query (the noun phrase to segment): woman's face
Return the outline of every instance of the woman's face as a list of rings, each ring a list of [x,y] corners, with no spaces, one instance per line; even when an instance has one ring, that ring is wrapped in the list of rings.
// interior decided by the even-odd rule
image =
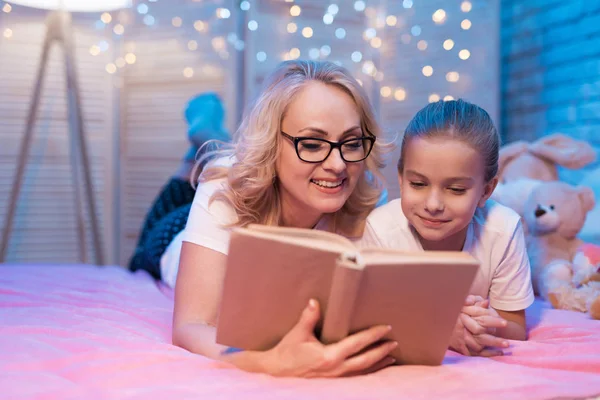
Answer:
[[[353,191],[365,167],[365,161],[349,163],[342,159],[339,149],[334,149],[325,160],[319,163],[310,163],[303,161],[298,157],[293,141],[288,138],[282,138],[276,168],[280,189],[282,204],[283,222],[287,226],[312,228],[325,213],[333,213],[341,209]],[[335,142],[363,136],[358,108],[351,97],[340,88],[318,82],[309,82],[298,94],[291,103],[282,121],[282,131],[293,137],[309,137],[320,138]]]

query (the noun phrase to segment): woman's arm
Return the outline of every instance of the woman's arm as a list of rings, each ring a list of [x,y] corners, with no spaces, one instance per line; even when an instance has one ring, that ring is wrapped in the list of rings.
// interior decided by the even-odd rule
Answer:
[[[244,370],[283,376],[329,377],[360,373],[371,371],[387,366],[395,362],[388,355],[396,344],[388,341],[376,345],[389,331],[389,327],[383,326],[374,327],[352,335],[337,343],[324,346],[313,334],[320,315],[319,306],[312,300],[301,315],[297,324],[273,349],[263,352],[251,351],[227,352],[228,348],[216,343],[216,330],[215,325],[220,301],[226,264],[226,256],[210,249],[183,241],[175,292],[175,304],[173,322],[173,344],[191,351],[214,359],[228,362]]]
[[[215,343],[215,326],[223,282],[226,262],[226,256],[211,249],[184,241],[182,245],[178,273],[175,288],[175,298],[173,320],[173,343],[190,351],[217,359],[219,355],[225,348]]]

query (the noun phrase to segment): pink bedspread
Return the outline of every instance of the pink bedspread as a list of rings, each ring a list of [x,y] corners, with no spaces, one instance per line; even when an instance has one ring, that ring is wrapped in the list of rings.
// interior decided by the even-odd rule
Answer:
[[[172,294],[167,290],[161,289],[144,273],[131,274],[119,267],[25,265],[0,265],[0,398],[11,399],[243,399],[305,399],[314,398],[337,399],[493,399],[537,399],[582,397],[600,394],[600,322],[590,320],[583,314],[549,309],[545,303],[539,301],[532,307],[530,341],[513,343],[511,354],[491,359],[463,357],[449,351],[442,367],[391,367],[368,376],[339,379],[285,379],[247,373],[170,345]]]

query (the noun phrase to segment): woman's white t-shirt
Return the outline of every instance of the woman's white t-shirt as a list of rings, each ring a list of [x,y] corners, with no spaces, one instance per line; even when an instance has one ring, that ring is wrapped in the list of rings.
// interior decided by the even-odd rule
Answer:
[[[175,286],[182,243],[185,241],[200,245],[227,255],[230,235],[230,229],[225,226],[236,222],[237,216],[232,206],[222,200],[216,200],[208,205],[213,194],[224,187],[227,179],[223,178],[198,184],[185,228],[174,237],[162,256],[160,262],[161,276],[163,281],[171,287]]]
[[[163,281],[171,287],[175,287],[181,250],[183,241],[190,242],[221,253],[227,256],[231,231],[230,226],[238,221],[236,210],[228,202],[221,200],[210,201],[213,195],[218,191],[224,189],[227,182],[224,178],[203,182],[199,182],[196,191],[185,228],[174,237],[162,256],[160,262],[161,276]],[[327,226],[326,219],[322,218],[314,229],[325,230]],[[218,159],[215,164],[226,167],[232,163]]]

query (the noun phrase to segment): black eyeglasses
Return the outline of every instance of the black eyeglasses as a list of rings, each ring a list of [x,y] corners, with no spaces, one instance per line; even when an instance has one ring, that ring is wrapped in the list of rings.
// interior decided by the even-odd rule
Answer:
[[[346,162],[358,162],[362,161],[368,157],[376,140],[374,136],[364,136],[349,139],[338,142],[332,142],[324,139],[311,137],[294,137],[282,131],[282,135],[292,141],[295,147],[296,153],[300,160],[310,163],[319,163],[325,161],[329,156],[334,148],[338,148],[342,159]]]

